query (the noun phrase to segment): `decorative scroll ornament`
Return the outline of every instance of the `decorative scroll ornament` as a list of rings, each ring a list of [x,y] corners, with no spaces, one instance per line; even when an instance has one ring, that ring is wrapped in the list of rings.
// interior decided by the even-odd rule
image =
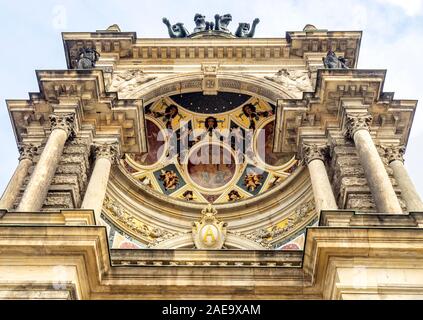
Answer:
[[[325,160],[328,155],[329,147],[327,144],[320,145],[314,144],[307,144],[303,143],[302,150],[302,156],[304,160],[305,163],[308,164],[312,161],[317,159],[322,161],[326,161]]]
[[[37,154],[38,148],[32,144],[25,144],[21,143],[23,144],[19,144],[18,149],[20,154],[19,158],[19,162],[20,161],[24,159],[28,159],[31,161],[33,161],[34,156]]]
[[[193,226],[192,231],[193,240],[197,249],[222,249],[226,239],[227,228],[227,223],[220,221],[216,218],[217,210],[210,204],[202,210],[202,219],[198,222],[193,222]]]
[[[394,161],[400,161],[404,163],[404,159],[403,157],[405,153],[405,146],[403,145],[390,145],[388,146],[381,146],[385,153],[385,156],[388,161],[388,163],[390,163]]]
[[[75,116],[73,113],[65,114],[58,113],[54,113],[49,116],[49,118],[51,125],[51,130],[60,129],[64,130],[67,133],[68,137],[75,134]]]
[[[109,159],[112,163],[116,162],[118,158],[118,149],[117,144],[110,144],[106,143],[104,144],[95,144],[93,147],[94,154],[96,159],[103,158]]]
[[[360,130],[365,130],[369,131],[370,129],[370,124],[372,121],[372,116],[368,114],[362,114],[360,115],[347,115],[346,118],[346,134],[347,138],[353,139],[356,132]]]

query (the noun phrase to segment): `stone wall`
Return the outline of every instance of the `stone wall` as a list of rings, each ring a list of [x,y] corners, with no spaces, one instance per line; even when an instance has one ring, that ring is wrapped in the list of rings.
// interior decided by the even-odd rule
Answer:
[[[86,139],[76,138],[75,139],[67,141],[64,148],[62,157],[50,186],[48,193],[43,205],[42,211],[56,211],[62,209],[68,209],[79,208],[81,204],[87,186],[91,168],[91,162],[89,148],[89,143]],[[44,143],[40,148],[38,154],[34,158],[34,165],[31,167],[14,205],[14,209],[16,209],[22,197],[36,164],[38,163],[39,157],[44,148]]]
[[[335,197],[338,205],[340,209],[350,209],[363,212],[377,212],[375,204],[366,179],[363,167],[362,167],[353,142],[345,137],[339,132],[331,135],[331,156],[328,165],[328,174],[332,184]],[[381,148],[379,151],[384,164],[400,203],[403,210],[406,211],[406,206],[401,196],[401,191],[393,176],[393,172],[383,155]]]

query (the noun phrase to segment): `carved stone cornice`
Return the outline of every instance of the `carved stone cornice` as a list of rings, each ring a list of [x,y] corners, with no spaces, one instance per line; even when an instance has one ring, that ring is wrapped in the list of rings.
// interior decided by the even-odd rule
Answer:
[[[372,121],[373,117],[369,114],[362,114],[358,115],[346,115],[346,137],[350,139],[353,139],[356,132],[361,130],[365,130],[369,131],[370,129],[370,124]]]
[[[302,148],[302,157],[305,163],[308,164],[312,161],[315,160],[319,160],[324,161],[327,159],[329,152],[329,146],[326,144],[320,144],[322,145],[314,144],[309,144],[303,143]]]
[[[118,147],[117,143],[105,143],[103,144],[94,144],[93,146],[93,150],[95,158],[96,159],[105,158],[111,161],[112,164],[117,162],[119,155]]]
[[[388,161],[388,163],[390,163],[394,161],[400,161],[404,163],[404,159],[403,157],[405,153],[405,146],[403,145],[390,145],[386,146],[382,145],[381,147],[385,153],[385,156]]]
[[[60,113],[53,113],[49,115],[49,119],[51,124],[51,129],[52,131],[56,129],[61,129],[65,131],[68,137],[75,134],[75,114],[71,113],[62,114]]]
[[[20,161],[26,159],[33,161],[34,156],[37,154],[38,148],[32,144],[26,144],[22,143],[18,145],[18,150],[20,154],[19,158],[17,159]]]

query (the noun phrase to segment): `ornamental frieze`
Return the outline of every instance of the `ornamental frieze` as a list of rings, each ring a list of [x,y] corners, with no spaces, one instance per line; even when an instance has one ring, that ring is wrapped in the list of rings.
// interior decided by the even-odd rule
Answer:
[[[297,207],[284,223],[278,223],[272,226],[264,228],[248,233],[244,233],[234,232],[233,234],[253,241],[259,244],[267,249],[274,249],[274,245],[281,239],[285,237],[298,226],[307,220],[313,215],[315,214],[315,204],[314,199],[307,202]]]
[[[147,241],[147,246],[152,247],[158,244],[163,241],[182,235],[181,233],[171,232],[167,230],[161,228],[149,226],[136,218],[129,213],[125,208],[116,201],[112,199],[107,195],[106,196],[103,204],[103,208],[107,210],[107,212],[111,213],[112,217],[117,220],[134,233]]]

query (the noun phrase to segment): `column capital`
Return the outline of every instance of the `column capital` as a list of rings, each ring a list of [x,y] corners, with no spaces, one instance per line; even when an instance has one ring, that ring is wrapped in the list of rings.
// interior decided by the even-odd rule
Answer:
[[[74,134],[75,132],[75,114],[73,113],[51,113],[49,117],[52,131],[56,129],[61,129],[65,131],[68,137]]]
[[[117,161],[119,155],[117,143],[105,143],[101,144],[94,144],[93,146],[93,150],[95,158],[96,159],[105,158],[109,160],[113,163]]]
[[[329,150],[329,146],[326,144],[309,144],[303,143],[302,146],[302,157],[305,163],[308,164],[312,161],[314,160],[318,160],[325,161],[325,160],[328,155]]]
[[[19,159],[18,157],[19,161],[20,161],[24,159],[28,159],[31,161],[33,161],[34,156],[37,154],[38,148],[32,144],[24,143],[20,143],[18,146],[18,150],[20,154]]]
[[[404,159],[403,157],[405,153],[405,146],[403,145],[381,145],[381,147],[385,153],[385,156],[388,161],[388,163],[390,163],[397,160],[402,162],[403,163],[404,163]]]
[[[347,114],[346,117],[346,136],[351,139],[353,139],[356,132],[361,130],[365,130],[369,131],[370,129],[370,124],[372,121],[373,117],[369,114],[365,113],[367,114],[359,114],[355,115]]]

